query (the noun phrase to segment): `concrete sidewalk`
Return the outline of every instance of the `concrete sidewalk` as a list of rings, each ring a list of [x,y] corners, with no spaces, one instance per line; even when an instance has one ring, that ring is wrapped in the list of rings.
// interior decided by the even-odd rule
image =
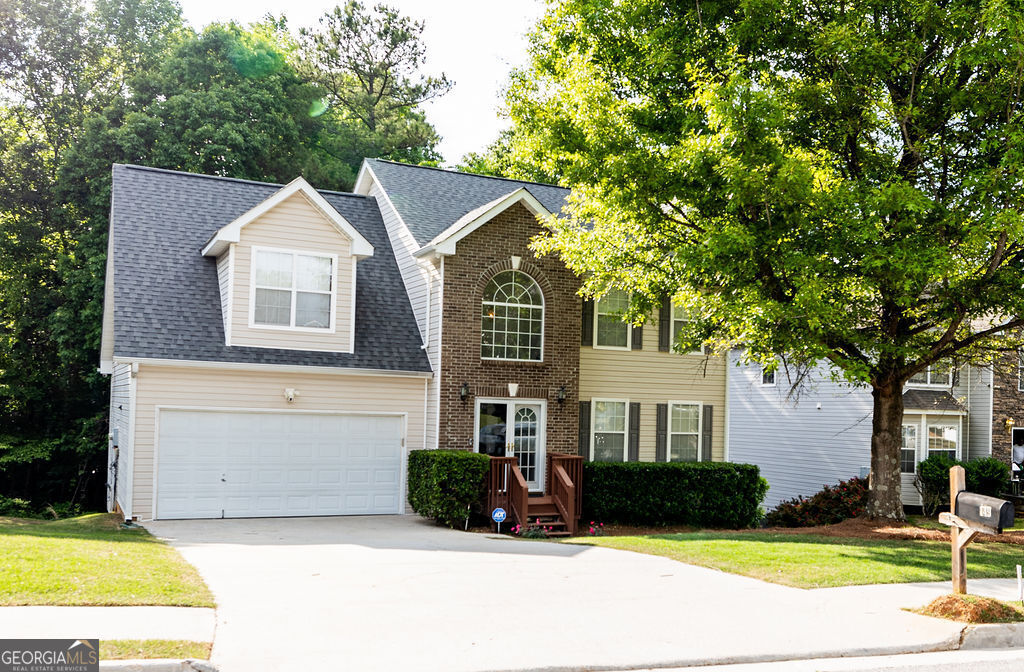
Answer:
[[[140,606],[116,607],[22,606],[12,607],[0,607],[0,632],[4,638],[97,638],[102,640],[123,639],[175,639],[205,642],[214,641],[215,614],[213,609],[204,608]]]

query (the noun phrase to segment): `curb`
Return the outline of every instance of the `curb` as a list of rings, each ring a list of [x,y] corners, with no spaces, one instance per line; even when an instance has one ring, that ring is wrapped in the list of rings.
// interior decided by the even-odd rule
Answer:
[[[150,659],[148,660],[120,660],[100,661],[99,666],[101,671],[108,672],[218,672],[218,668],[206,660],[198,660],[188,659],[184,660],[168,659]]]
[[[1010,623],[1002,624],[968,625],[963,631],[959,648],[963,650],[969,650],[1024,647],[1024,623]]]

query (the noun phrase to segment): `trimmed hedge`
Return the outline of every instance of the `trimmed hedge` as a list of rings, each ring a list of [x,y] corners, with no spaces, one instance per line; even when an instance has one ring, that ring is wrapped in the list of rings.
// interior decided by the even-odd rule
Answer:
[[[949,508],[949,469],[956,465],[964,466],[967,491],[989,496],[997,497],[1009,489],[1011,474],[1010,466],[995,458],[989,457],[976,459],[965,462],[956,461],[937,453],[918,463],[915,486],[921,495],[924,513],[929,516],[935,516],[941,508]]]
[[[422,515],[450,527],[464,524],[469,517],[471,508],[479,503],[485,496],[487,474],[490,461],[488,456],[468,451],[452,450],[414,450],[409,453],[408,466],[408,501],[413,510]]]
[[[754,465],[710,462],[684,463],[626,463],[586,462],[583,466],[583,519],[634,525],[664,525],[673,524],[715,528],[744,528],[758,525],[762,514],[760,504],[768,488],[767,481],[760,477],[758,467]]]

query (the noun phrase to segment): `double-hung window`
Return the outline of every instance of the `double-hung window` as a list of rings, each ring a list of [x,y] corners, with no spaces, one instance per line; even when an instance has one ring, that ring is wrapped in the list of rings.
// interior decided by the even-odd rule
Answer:
[[[332,312],[335,296],[335,276],[336,258],[332,255],[322,255],[254,248],[253,253],[253,299],[252,326],[264,326],[328,331],[333,328]]]
[[[959,441],[959,430],[957,424],[929,423],[927,429],[927,448],[928,456],[939,454],[944,455],[952,460],[956,460],[958,451]]]
[[[901,473],[912,474],[916,472],[917,454],[917,432],[918,426],[914,424],[904,424],[902,427],[902,443],[900,457]]]
[[[596,461],[621,462],[626,461],[627,402],[611,400],[593,400],[592,459]]]
[[[625,349],[629,349],[631,345],[631,326],[622,319],[628,309],[630,297],[629,293],[621,290],[614,289],[609,291],[595,302],[595,347]]]
[[[763,367],[761,368],[761,385],[764,386],[772,387],[776,385],[776,371]]]
[[[701,408],[700,404],[671,403],[669,407],[669,415],[668,460],[674,462],[697,462],[700,458],[700,432]]]
[[[671,332],[673,343],[679,342],[681,332],[687,327],[687,323],[692,322],[689,314],[685,307],[678,305],[673,302],[671,306]],[[688,351],[688,354],[704,355],[704,348],[702,346],[696,349]]]
[[[949,362],[941,362],[931,365],[914,375],[908,380],[908,384],[918,386],[949,387],[952,383],[952,367]]]

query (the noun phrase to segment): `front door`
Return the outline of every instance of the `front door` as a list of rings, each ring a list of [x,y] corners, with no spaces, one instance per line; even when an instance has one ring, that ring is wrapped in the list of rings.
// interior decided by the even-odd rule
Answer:
[[[542,491],[544,486],[544,409],[542,403],[525,401],[482,399],[477,402],[477,446],[478,452],[494,456],[516,456],[520,469],[531,491]]]

